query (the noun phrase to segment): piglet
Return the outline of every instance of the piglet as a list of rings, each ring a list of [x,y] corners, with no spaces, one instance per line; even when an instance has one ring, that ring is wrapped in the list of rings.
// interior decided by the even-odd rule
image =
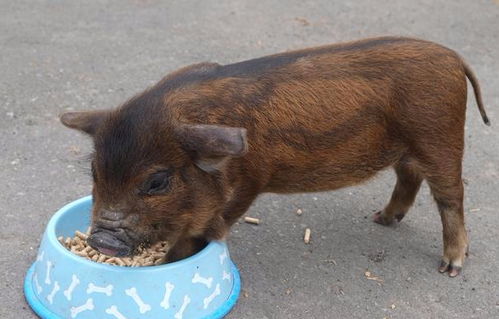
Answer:
[[[489,124],[483,105],[478,81],[470,68],[456,52],[432,42],[402,37],[381,37],[282,53],[228,65],[202,63],[189,66],[168,75],[152,87],[137,95],[115,109],[65,113],[60,117],[63,124],[92,136],[95,150],[92,157],[93,187],[92,233],[88,240],[91,246],[108,255],[125,256],[134,254],[138,246],[166,240],[173,245],[167,256],[169,261],[185,258],[203,247],[208,241],[221,239],[261,193],[288,193],[329,191],[362,183],[387,167],[393,167],[397,180],[391,199],[385,208],[374,215],[374,222],[385,225],[402,220],[411,206],[423,180],[427,181],[439,210],[443,227],[443,255],[439,269],[453,277],[460,273],[468,246],[463,213],[462,165],[468,78],[472,85],[480,113],[485,123]]]

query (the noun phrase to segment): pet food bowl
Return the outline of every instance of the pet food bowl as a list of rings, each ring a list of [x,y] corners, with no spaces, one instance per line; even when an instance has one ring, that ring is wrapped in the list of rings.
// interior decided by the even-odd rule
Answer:
[[[221,318],[227,314],[235,304],[240,292],[240,278],[236,266],[232,263],[226,244],[219,241],[211,242],[202,250],[196,254],[183,260],[163,265],[131,268],[97,263],[73,254],[60,244],[56,237],[73,237],[75,230],[85,231],[90,223],[90,212],[93,199],[89,196],[75,201],[63,207],[50,220],[43,237],[36,260],[27,272],[24,287],[25,297],[32,308],[41,318],[72,318],[83,319],[87,318],[104,319],[161,318],[189,319],[194,318]]]

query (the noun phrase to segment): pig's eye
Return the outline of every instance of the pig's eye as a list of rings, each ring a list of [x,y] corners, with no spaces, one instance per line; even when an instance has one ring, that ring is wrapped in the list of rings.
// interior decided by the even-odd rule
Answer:
[[[171,175],[170,171],[160,171],[151,175],[147,181],[143,185],[140,190],[140,193],[144,195],[153,195],[165,193],[169,190]]]

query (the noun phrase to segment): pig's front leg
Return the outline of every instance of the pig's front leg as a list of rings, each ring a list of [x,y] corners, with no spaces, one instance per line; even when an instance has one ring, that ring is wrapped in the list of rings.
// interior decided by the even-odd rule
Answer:
[[[227,203],[226,207],[222,215],[226,225],[228,227],[232,226],[249,208],[257,196],[257,194],[247,195],[243,197],[236,198]]]
[[[188,238],[183,238],[177,241],[175,245],[170,248],[165,258],[165,262],[168,263],[184,259],[193,255],[198,252],[205,247],[207,243],[207,239],[201,238],[190,237]]]
[[[225,206],[221,214],[211,219],[204,232],[203,236],[197,237],[184,237],[178,240],[175,244],[169,251],[166,257],[166,262],[172,262],[186,258],[196,253],[205,247],[207,243],[213,240],[222,240],[226,235],[229,229],[248,209],[258,194],[245,194],[245,196],[239,196],[229,201]]]

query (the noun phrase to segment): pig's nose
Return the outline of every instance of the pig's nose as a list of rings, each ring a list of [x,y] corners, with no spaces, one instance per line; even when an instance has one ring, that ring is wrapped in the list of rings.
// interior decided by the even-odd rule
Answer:
[[[111,234],[103,231],[99,231],[92,234],[87,238],[87,243],[93,248],[103,254],[110,256],[117,256],[119,257],[124,256],[128,256],[132,254],[132,249],[123,242],[115,237]]]

